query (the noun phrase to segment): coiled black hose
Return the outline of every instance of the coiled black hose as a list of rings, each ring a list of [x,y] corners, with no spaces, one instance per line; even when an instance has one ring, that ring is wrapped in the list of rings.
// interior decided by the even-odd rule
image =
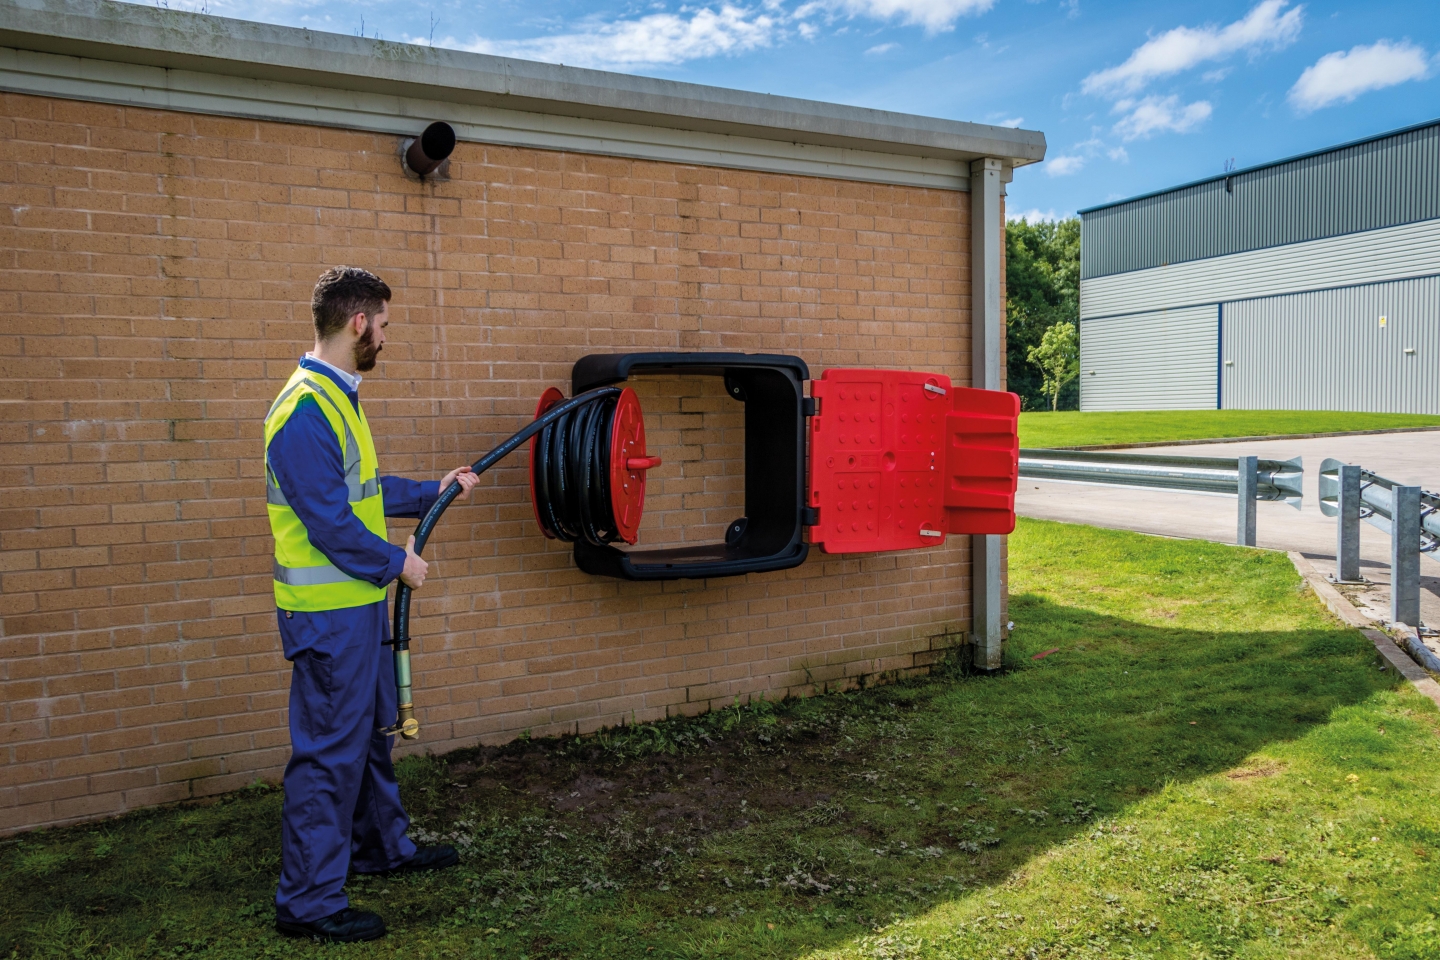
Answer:
[[[605,397],[543,428],[535,446],[534,493],[537,515],[549,536],[567,542],[583,539],[597,547],[619,539],[610,495],[611,467],[611,430],[617,404],[617,397]]]
[[[577,530],[584,535],[603,535],[607,524],[612,540],[614,527],[609,500],[609,435],[620,387],[601,387],[560,402],[471,465],[475,474],[482,474],[538,433],[549,430],[548,441],[537,444],[537,458],[545,448],[544,471],[536,470],[537,505],[548,522],[552,516],[557,524],[551,531],[562,539],[576,539],[562,534]],[[409,620],[413,589],[401,581],[396,592],[392,639],[397,695],[397,723],[381,732],[416,739],[419,731],[412,703],[409,649]],[[463,490],[457,480],[446,488],[416,528],[414,552],[420,554],[443,513]],[[538,496],[541,474],[546,476],[547,493],[544,499]]]
[[[474,463],[471,468],[477,475],[482,474],[527,441],[577,410],[587,413],[601,405],[613,412],[616,398],[622,393],[620,387],[601,387],[560,402]],[[569,498],[574,498],[579,511],[596,511],[594,489],[587,474],[583,484],[574,482],[582,473],[568,474],[562,469],[556,481],[566,498],[565,529],[573,529],[569,519],[576,515],[568,510]],[[457,480],[444,490],[416,528],[414,550],[417,555],[421,553],[440,518],[462,489]],[[588,427],[578,432],[554,430],[567,435],[558,465],[563,466],[571,451],[593,452],[597,445],[605,447],[605,459],[608,467],[608,418],[607,414],[605,431],[600,433]],[[392,642],[398,647],[408,647],[410,605],[413,589],[400,581],[396,596]],[[582,420],[588,425],[595,417],[570,417],[571,424]],[[608,515],[608,472],[604,481],[606,496],[605,510]],[[591,495],[582,496],[582,486],[591,488]],[[582,457],[577,463],[583,468],[586,462]]]

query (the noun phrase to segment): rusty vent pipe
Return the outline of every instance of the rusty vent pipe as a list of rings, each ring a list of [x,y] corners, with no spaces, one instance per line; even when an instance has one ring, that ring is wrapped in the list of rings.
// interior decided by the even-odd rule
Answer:
[[[420,177],[424,177],[432,172],[452,154],[456,144],[456,136],[454,130],[448,123],[438,121],[430,124],[419,137],[413,140],[404,154],[404,161],[407,168]]]

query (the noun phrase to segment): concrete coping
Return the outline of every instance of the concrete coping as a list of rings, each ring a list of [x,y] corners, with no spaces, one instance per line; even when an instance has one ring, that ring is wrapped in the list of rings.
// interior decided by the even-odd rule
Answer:
[[[455,103],[920,157],[966,161],[994,157],[1013,167],[1043,160],[1046,145],[1043,133],[536,62],[266,24],[108,0],[0,0],[0,46],[57,55]]]

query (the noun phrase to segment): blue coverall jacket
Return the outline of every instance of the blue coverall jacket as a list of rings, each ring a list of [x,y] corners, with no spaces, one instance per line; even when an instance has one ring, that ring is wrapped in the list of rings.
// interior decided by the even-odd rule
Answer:
[[[392,656],[384,644],[389,638],[388,602],[323,612],[276,611],[285,657],[294,663],[288,708],[293,753],[285,772],[281,876],[275,900],[279,918],[305,923],[328,916],[349,905],[343,888],[347,871],[378,872],[398,865],[416,852],[406,832],[410,821],[401,803],[390,755],[393,738],[377,732],[395,721],[396,706]],[[335,433],[313,400],[303,402],[268,445],[269,466],[315,547],[346,574],[384,587],[403,570],[405,551],[368,531],[349,506],[340,446]],[[386,517],[421,517],[439,496],[439,484],[389,476],[380,478]],[[331,378],[359,409],[359,396],[332,369],[308,356],[300,361],[302,367]]]

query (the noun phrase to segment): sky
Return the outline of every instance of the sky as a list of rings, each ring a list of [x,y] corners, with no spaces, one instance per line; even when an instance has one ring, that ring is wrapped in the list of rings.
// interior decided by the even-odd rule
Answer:
[[[710,3],[505,0],[157,0],[166,6],[231,17],[601,69],[953,119],[1043,130],[1048,142],[1047,161],[1017,170],[1007,201],[1011,218],[1052,219],[1092,206],[1333,145],[1440,117],[1440,18],[1437,0],[1372,0],[1352,2],[1173,0],[1167,3],[1084,0],[760,0]]]

